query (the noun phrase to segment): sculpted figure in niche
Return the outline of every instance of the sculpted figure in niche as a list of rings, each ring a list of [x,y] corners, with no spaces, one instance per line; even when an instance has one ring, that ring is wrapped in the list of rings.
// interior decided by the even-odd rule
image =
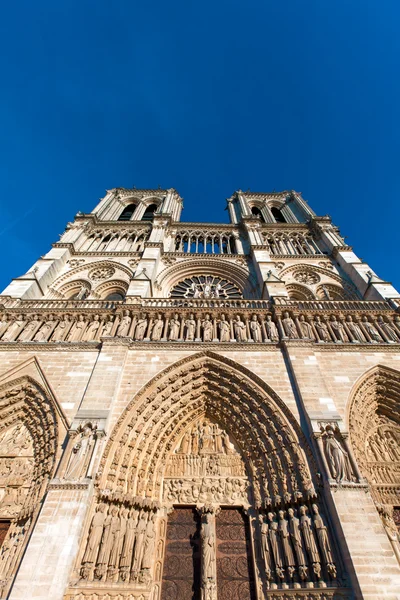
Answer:
[[[349,315],[347,318],[347,326],[353,339],[353,341],[364,342],[366,341],[364,335],[363,335],[359,326],[357,323],[353,322],[352,316]]]
[[[265,324],[267,336],[271,341],[275,342],[279,341],[279,337],[277,328],[275,324],[272,320],[272,316],[271,315],[267,315]]]
[[[107,505],[103,503],[97,505],[96,510],[91,523],[86,547],[82,562],[81,577],[84,579],[88,579],[93,580],[93,573],[99,548],[103,533],[103,525],[104,527],[107,511]]]
[[[34,333],[38,327],[40,322],[39,317],[38,315],[34,315],[32,319],[28,323],[20,335],[18,339],[18,341],[30,341]]]
[[[253,315],[250,322],[250,330],[252,338],[254,342],[262,342],[262,335],[261,326],[259,322],[258,323],[257,315]]]
[[[147,317],[144,313],[143,315],[139,316],[139,318],[136,325],[134,339],[137,341],[142,341],[144,338],[146,331],[148,323]]]
[[[113,324],[113,322],[112,317],[108,317],[103,326],[103,330],[101,336],[103,337],[110,336]]]
[[[119,510],[116,506],[112,506],[111,511],[104,520],[104,531],[97,562],[96,573],[97,577],[103,581],[107,581],[107,573],[111,552],[115,542],[118,540],[120,528]]]
[[[65,472],[64,479],[73,479],[77,480],[85,477],[87,471],[94,446],[96,437],[96,428],[89,423],[78,429],[78,435],[75,443],[72,449],[71,456]]]
[[[237,315],[234,319],[233,324],[236,340],[239,342],[246,342],[247,340],[246,330],[246,326],[244,322],[242,321],[239,315]]]
[[[339,321],[337,320],[335,316],[331,316],[331,322],[330,324],[335,336],[337,341],[343,342],[347,342],[348,338],[345,332],[343,324]]]
[[[83,315],[79,315],[78,320],[73,325],[69,333],[67,340],[72,342],[75,341],[79,341],[81,338],[84,331],[86,327],[86,322]]]
[[[136,529],[138,521],[139,512],[136,508],[131,508],[126,526],[126,532],[121,554],[120,565],[120,571],[121,579],[126,582],[129,581],[132,562],[133,550],[135,543],[136,533]]]
[[[176,313],[171,319],[169,323],[169,339],[170,341],[174,341],[179,339],[180,330],[180,326],[179,315]]]
[[[229,342],[230,340],[230,324],[226,319],[224,313],[222,316],[221,314],[221,319],[218,323],[218,327],[220,334],[220,341],[223,342]]]
[[[326,429],[325,446],[325,450],[329,465],[331,469],[333,477],[335,478],[337,482],[344,481],[352,481],[352,471],[349,459],[348,454],[343,448],[341,444],[336,438],[332,428],[328,427]]]
[[[298,339],[298,335],[296,327],[294,322],[287,311],[286,310],[283,314],[282,324],[285,332],[288,338],[293,339]]]
[[[386,335],[390,341],[395,342],[397,343],[399,340],[398,336],[393,326],[384,320],[382,316],[378,316],[378,323],[380,327]]]
[[[214,528],[214,515],[208,513],[204,513],[202,519],[202,523],[200,535],[201,542],[202,558],[201,570],[202,572],[202,581],[203,585],[207,585],[209,583],[215,583],[216,579],[216,548]]]
[[[54,324],[53,316],[49,315],[48,319],[40,328],[35,335],[33,339],[33,341],[43,342],[47,341]]]
[[[55,342],[63,341],[70,325],[70,322],[66,316],[64,316],[60,322],[59,322],[54,331],[52,336],[51,341],[57,341]]]
[[[123,311],[123,317],[117,328],[116,337],[124,337],[128,336],[129,331],[132,319],[131,320],[130,314],[128,310]]]
[[[193,314],[190,314],[189,319],[185,320],[186,332],[185,340],[188,341],[194,341],[196,332],[196,322]]]
[[[326,563],[328,571],[332,577],[336,577],[336,568],[334,564],[331,549],[330,543],[328,538],[327,529],[319,513],[319,509],[317,505],[313,503],[312,507],[314,515],[314,525],[323,557],[325,563]]]
[[[283,580],[285,577],[283,561],[280,547],[278,537],[278,524],[274,518],[274,513],[270,512],[267,515],[269,523],[269,538],[275,563],[276,571],[278,578]]]
[[[4,334],[2,338],[2,341],[12,341],[18,337],[22,330],[25,324],[25,322],[22,315],[19,315],[11,324],[8,328],[6,332]]]
[[[203,339],[204,342],[208,342],[212,341],[213,337],[213,324],[210,319],[210,315],[206,313],[205,319],[202,321]]]
[[[289,577],[292,578],[295,572],[295,561],[291,545],[290,544],[290,535],[288,527],[288,521],[284,517],[285,513],[283,510],[279,510],[279,517],[278,530],[282,544],[284,557],[284,561],[288,571]]]
[[[378,332],[372,323],[369,322],[367,317],[363,315],[362,320],[364,327],[369,335],[371,339],[371,341],[381,343],[382,339]]]
[[[307,322],[306,323],[304,315],[300,315],[299,320],[300,328],[302,333],[302,337],[308,339],[314,339],[314,336],[311,325]]]
[[[263,515],[259,515],[259,519],[261,535],[261,551],[265,569],[266,576],[267,580],[272,580],[272,565],[269,547],[268,539],[268,535],[269,527]]]
[[[154,562],[154,557],[156,534],[155,526],[156,520],[156,514],[151,514],[146,527],[144,548],[141,568],[150,570]]]
[[[155,318],[154,324],[152,329],[151,338],[152,341],[158,341],[161,339],[163,331],[164,323],[163,319],[161,314],[158,314],[156,320]]]
[[[89,341],[94,340],[96,336],[100,326],[99,315],[94,315],[93,320],[89,325],[82,338],[83,341]]]
[[[148,513],[142,510],[141,512],[136,532],[136,542],[134,552],[133,564],[132,569],[132,578],[135,582],[137,580],[141,565],[144,551],[144,546],[146,534],[147,525],[148,517]]]
[[[114,536],[113,543],[110,554],[108,569],[108,579],[117,582],[118,580],[118,569],[120,557],[126,531],[127,521],[127,516],[130,510],[124,507],[119,510],[119,529],[118,534]]]
[[[288,508],[289,524],[289,531],[291,540],[294,548],[298,563],[299,567],[299,573],[300,579],[305,580],[308,576],[307,566],[307,561],[304,553],[301,535],[300,525],[300,521],[297,517],[296,519],[293,508]]]
[[[303,535],[305,547],[311,563],[313,564],[313,570],[316,575],[319,576],[321,572],[320,562],[320,558],[313,532],[311,518],[307,514],[307,507],[304,505],[300,507],[300,529]]]
[[[314,324],[317,331],[319,337],[321,341],[326,342],[330,341],[330,338],[328,328],[326,324],[327,323],[322,322],[320,316],[316,316]]]

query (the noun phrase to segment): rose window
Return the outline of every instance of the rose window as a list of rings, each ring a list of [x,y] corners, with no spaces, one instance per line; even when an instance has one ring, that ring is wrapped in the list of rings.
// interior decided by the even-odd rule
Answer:
[[[170,295],[173,298],[242,298],[242,294],[238,287],[226,279],[220,277],[207,275],[200,275],[187,278],[175,285],[172,289]]]

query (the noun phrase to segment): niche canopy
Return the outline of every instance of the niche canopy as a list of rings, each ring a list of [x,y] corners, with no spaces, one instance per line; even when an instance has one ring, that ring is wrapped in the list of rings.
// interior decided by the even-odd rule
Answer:
[[[233,298],[242,298],[242,294],[238,287],[228,280],[217,276],[207,275],[200,275],[184,279],[173,287],[170,294],[171,298]]]

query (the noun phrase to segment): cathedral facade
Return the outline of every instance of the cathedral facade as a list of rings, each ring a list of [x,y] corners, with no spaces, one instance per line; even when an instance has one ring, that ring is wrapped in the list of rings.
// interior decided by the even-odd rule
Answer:
[[[13,280],[0,297],[0,598],[50,600],[396,600],[400,599],[400,295],[389,282],[383,281],[349,247],[328,216],[318,217],[298,192],[235,193],[227,200],[230,224],[181,222],[182,199],[175,190],[116,189],[110,190],[90,214],[79,213],[52,247],[26,274]]]

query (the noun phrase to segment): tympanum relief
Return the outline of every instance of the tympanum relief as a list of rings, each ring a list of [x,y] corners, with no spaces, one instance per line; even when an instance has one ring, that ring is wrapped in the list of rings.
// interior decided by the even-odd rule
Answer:
[[[198,503],[215,502],[223,504],[248,504],[249,500],[248,491],[248,482],[243,461],[231,437],[217,424],[212,422],[206,418],[199,421],[193,425],[185,432],[176,449],[171,455],[166,466],[164,482],[164,500],[173,503]]]

